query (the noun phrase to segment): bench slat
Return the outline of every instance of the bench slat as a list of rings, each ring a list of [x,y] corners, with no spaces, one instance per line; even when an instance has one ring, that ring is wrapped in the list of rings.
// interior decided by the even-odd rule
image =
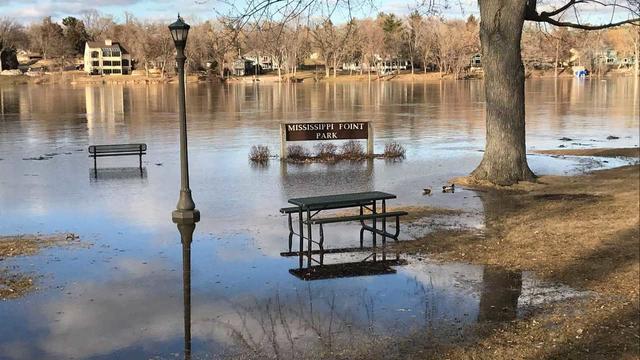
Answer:
[[[312,224],[321,224],[341,222],[345,222],[361,220],[367,220],[400,216],[405,216],[409,213],[405,211],[395,211],[393,212],[380,213],[372,214],[358,215],[337,217],[325,218],[313,219],[309,221],[305,220],[304,222],[306,223],[310,222]]]
[[[90,158],[97,157],[104,157],[121,156],[146,155],[146,152],[141,152],[143,153],[137,152],[130,152],[132,153],[126,152],[120,152],[116,153],[101,153],[93,154],[89,155]]]
[[[91,145],[88,149],[89,153],[100,153],[121,152],[138,152],[147,150],[147,144],[114,144],[112,145]]]

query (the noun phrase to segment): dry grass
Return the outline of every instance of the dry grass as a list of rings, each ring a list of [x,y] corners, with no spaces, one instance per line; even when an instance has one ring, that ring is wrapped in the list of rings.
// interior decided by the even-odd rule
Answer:
[[[287,148],[287,158],[292,160],[295,161],[303,161],[309,158],[309,154],[308,150],[304,147],[300,145],[289,145]]]
[[[319,143],[315,145],[316,157],[322,160],[326,161],[335,160],[337,154],[338,148],[335,144],[331,143]]]
[[[341,157],[345,159],[352,160],[360,160],[365,158],[365,154],[363,145],[358,141],[350,140],[346,142],[341,146]]]
[[[52,235],[30,235],[0,236],[0,261],[10,257],[34,255],[44,248],[55,246],[61,246],[80,245],[78,238],[75,234],[56,234]],[[7,269],[0,269],[0,299],[8,299],[20,297],[34,289],[34,281],[30,275],[20,273]]]
[[[587,149],[568,149],[548,150],[544,150],[534,151],[537,153],[555,155],[584,156],[611,157],[631,157],[640,158],[640,148],[637,147],[633,148],[609,148]]]
[[[396,142],[390,142],[385,144],[384,152],[383,156],[386,158],[393,159],[404,159],[406,155],[406,149],[400,144]]]
[[[401,243],[403,250],[424,253],[441,260],[496,265],[519,270],[532,270],[546,280],[564,283],[576,288],[594,291],[600,295],[590,299],[556,305],[545,311],[519,321],[498,325],[492,324],[481,330],[479,338],[472,344],[438,349],[438,357],[457,359],[638,359],[639,345],[640,223],[640,166],[628,166],[580,176],[542,176],[537,183],[521,183],[503,191],[484,186],[483,200],[487,228],[482,235],[469,231],[441,231],[432,233],[417,241]]]
[[[252,145],[249,155],[249,160],[253,162],[263,163],[268,162],[268,161],[271,156],[270,150],[268,146],[264,145],[254,145],[253,147]]]

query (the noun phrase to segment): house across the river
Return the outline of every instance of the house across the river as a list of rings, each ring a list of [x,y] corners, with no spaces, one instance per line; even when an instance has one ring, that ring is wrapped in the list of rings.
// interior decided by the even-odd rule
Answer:
[[[108,40],[93,42],[87,42],[85,46],[84,57],[84,68],[87,73],[94,75],[129,74],[131,71],[131,57],[128,52],[120,43],[107,39]]]

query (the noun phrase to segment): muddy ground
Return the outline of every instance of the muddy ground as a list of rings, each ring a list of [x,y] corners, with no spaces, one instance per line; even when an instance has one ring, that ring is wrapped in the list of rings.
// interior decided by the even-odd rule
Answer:
[[[543,150],[535,151],[536,153],[553,155],[568,156],[587,156],[610,157],[631,157],[640,158],[640,147],[635,147],[633,148],[608,148],[586,149],[567,149],[547,150]]]
[[[633,165],[579,176],[543,176],[535,183],[524,183],[501,189],[471,182],[463,178],[456,181],[481,192],[486,218],[486,229],[480,232],[476,230],[438,231],[418,240],[402,243],[401,250],[425,254],[440,260],[495,265],[511,269],[534,271],[545,280],[563,283],[578,289],[595,291],[595,295],[586,299],[560,303],[533,313],[521,320],[499,324],[483,324],[476,337],[464,343],[433,347],[420,343],[418,334],[404,344],[403,358],[500,359],[633,359],[639,358],[640,210],[640,166]],[[609,156],[625,156],[611,150]]]
[[[12,257],[33,255],[45,248],[55,246],[75,246],[80,244],[78,236],[74,234],[55,234],[51,235],[26,235],[0,236],[0,300],[16,298],[22,296],[31,291],[35,290],[36,282],[34,279],[38,275],[19,272],[12,268],[3,265],[4,260]]]

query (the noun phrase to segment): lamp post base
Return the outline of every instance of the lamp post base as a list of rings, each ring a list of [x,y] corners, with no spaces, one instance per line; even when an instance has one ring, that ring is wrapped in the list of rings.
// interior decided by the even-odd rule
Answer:
[[[174,223],[178,224],[191,223],[197,223],[200,219],[200,214],[199,210],[195,209],[191,210],[178,210],[180,209],[172,211],[172,219]]]

